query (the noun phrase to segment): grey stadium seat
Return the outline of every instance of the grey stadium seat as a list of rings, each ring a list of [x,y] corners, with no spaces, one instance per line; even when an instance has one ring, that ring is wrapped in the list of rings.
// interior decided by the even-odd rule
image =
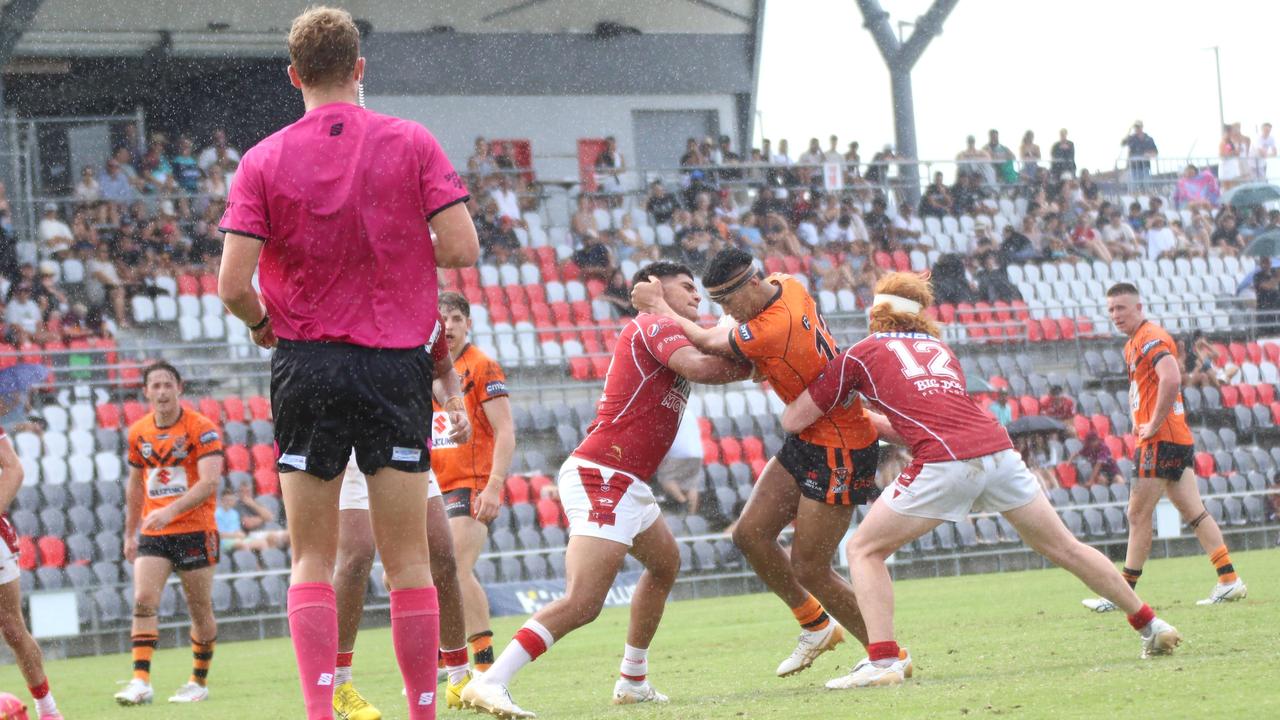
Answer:
[[[708,541],[702,540],[693,542],[691,548],[693,559],[697,569],[704,572],[716,570],[718,564],[714,546]]]
[[[1107,536],[1108,532],[1101,511],[1096,508],[1086,508],[1082,513],[1083,518],[1087,534],[1092,538],[1102,538]]]
[[[98,585],[96,576],[91,568],[87,565],[71,564],[66,569],[67,579],[71,586],[78,589],[84,589],[96,587]]]
[[[692,550],[689,543],[685,542],[677,542],[677,545],[682,569],[694,570],[692,555]]]
[[[551,577],[551,572],[544,556],[540,555],[524,556],[524,563],[528,580],[543,580]]]
[[[1265,509],[1262,500],[1256,496],[1243,497],[1243,507],[1249,523],[1255,525],[1260,525],[1264,523],[1266,518]]]
[[[212,603],[215,613],[220,614],[225,614],[231,611],[233,604],[233,597],[231,584],[224,580],[219,579],[215,579],[212,586]]]
[[[1075,537],[1083,540],[1086,536],[1083,520],[1079,511],[1073,510],[1067,510],[1060,513],[1065,524]]]
[[[65,484],[51,484],[43,483],[38,486],[40,490],[43,500],[43,507],[63,510],[70,505],[70,500],[68,491]]]
[[[120,582],[120,575],[118,565],[114,562],[100,560],[92,565],[92,571],[100,585],[113,585]]]
[[[517,529],[536,527],[536,509],[532,503],[522,503],[511,506],[514,519],[514,524]]]
[[[491,584],[497,581],[497,570],[493,561],[486,558],[477,559],[474,569],[477,578],[482,585],[486,585]]]
[[[1111,534],[1118,537],[1127,535],[1127,523],[1125,515],[1119,508],[1113,507],[1108,507],[1103,510],[1104,518]]]
[[[274,443],[274,427],[272,421],[259,419],[260,420],[253,420],[250,424],[250,429],[253,439],[256,444],[264,444],[269,445]]]
[[[10,520],[14,527],[16,532],[21,536],[36,536],[40,535],[40,521],[37,515],[29,510],[23,509],[12,511],[9,516]]]
[[[118,533],[122,532],[124,525],[124,518],[123,511],[118,507],[110,505],[99,505],[96,511],[96,519],[99,528],[103,531]]]
[[[234,571],[240,573],[258,571],[260,568],[257,556],[252,550],[237,550],[232,555],[232,560]]]
[[[954,524],[956,531],[958,543],[961,548],[967,549],[972,548],[978,545],[978,538],[975,527],[969,518],[965,518]]]
[[[42,534],[61,537],[66,535],[66,518],[61,509],[47,508],[40,513],[40,520],[42,528]]]
[[[96,482],[95,485],[99,505],[104,505],[119,508],[123,508],[124,500],[122,483],[113,481],[105,480]]]
[[[287,598],[287,584],[282,576],[278,575],[268,575],[261,578],[261,585],[265,607],[284,609]]]
[[[685,517],[685,522],[690,535],[704,535],[708,533],[709,529],[706,519],[698,515],[689,515]]]
[[[100,620],[105,623],[116,623],[126,617],[127,607],[121,600],[120,596],[114,588],[101,588],[93,594],[94,602],[97,608],[97,613]]]
[[[565,557],[563,553],[553,553],[548,558],[548,562],[551,572],[553,578],[561,578],[565,577]]]
[[[64,588],[67,584],[66,578],[62,569],[56,567],[47,566],[37,568],[35,572],[38,585],[41,590],[58,590]]]
[[[956,534],[954,524],[945,522],[935,528],[934,532],[937,537],[939,547],[945,551],[953,551],[956,547]]]
[[[267,569],[284,569],[289,567],[289,560],[285,552],[277,548],[267,548],[260,552],[263,566]]]
[[[542,529],[542,536],[547,547],[552,549],[565,547],[567,543],[567,537],[564,529],[557,526],[549,526]]]
[[[261,606],[262,600],[261,587],[255,578],[239,578],[234,581],[233,586],[236,608],[241,611],[255,611]]]
[[[516,538],[511,532],[504,530],[497,530],[492,533],[490,537],[490,541],[495,550],[499,552],[508,552],[516,550]]]
[[[499,565],[502,577],[505,582],[511,582],[523,580],[523,568],[518,558],[508,556],[502,557],[499,561]]]
[[[76,505],[70,508],[67,513],[72,532],[77,534],[90,535],[98,531],[98,524],[97,519],[94,514],[88,507]]]
[[[544,545],[541,534],[534,526],[530,526],[520,528],[517,533],[517,539],[524,550],[535,550],[542,549]]]
[[[995,521],[989,517],[983,517],[976,521],[976,529],[978,541],[983,544],[998,544],[1000,541],[998,527]]]
[[[94,561],[96,553],[95,545],[88,535],[80,534],[76,534],[69,537],[66,542],[69,562],[86,566]]]
[[[77,506],[93,508],[95,504],[95,489],[93,484],[88,482],[75,482],[67,484],[73,506]]]
[[[118,533],[103,531],[94,536],[94,541],[98,549],[98,556],[101,560],[118,563],[122,560],[122,540]]]

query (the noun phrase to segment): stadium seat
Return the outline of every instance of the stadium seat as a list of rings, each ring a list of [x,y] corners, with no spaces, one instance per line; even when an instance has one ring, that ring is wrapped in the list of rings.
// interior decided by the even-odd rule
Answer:
[[[517,475],[511,475],[505,482],[504,486],[506,501],[509,505],[513,505],[529,503],[530,499],[529,485],[524,477]]]
[[[226,459],[226,468],[228,472],[250,472],[251,468],[250,457],[249,451],[243,446],[237,445],[231,445],[224,448],[224,452]]]
[[[548,498],[544,498],[537,501],[536,505],[538,525],[543,528],[554,526],[565,526],[562,509],[559,503],[555,500]]]
[[[1077,472],[1075,466],[1070,463],[1063,462],[1055,466],[1055,474],[1061,487],[1066,488],[1072,488],[1076,486],[1077,480]]]
[[[59,536],[47,535],[40,538],[36,543],[39,554],[39,562],[41,567],[50,567],[63,568],[67,563],[67,550],[64,542]]]

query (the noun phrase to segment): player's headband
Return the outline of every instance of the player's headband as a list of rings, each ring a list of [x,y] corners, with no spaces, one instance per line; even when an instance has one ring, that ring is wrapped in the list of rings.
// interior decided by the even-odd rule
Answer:
[[[753,278],[764,278],[763,272],[758,269],[753,265],[748,265],[739,275],[724,286],[713,291],[708,289],[708,295],[711,300],[718,303],[742,287]]]
[[[893,311],[914,314],[919,313],[923,307],[920,302],[899,296],[890,294],[875,294],[871,303],[868,309],[868,316],[876,306],[883,304],[888,304]]]

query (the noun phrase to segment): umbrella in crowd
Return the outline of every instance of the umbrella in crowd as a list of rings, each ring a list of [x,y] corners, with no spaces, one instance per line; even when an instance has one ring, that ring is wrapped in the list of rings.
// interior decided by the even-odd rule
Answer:
[[[976,376],[966,376],[966,389],[969,394],[990,393],[996,391],[985,379]]]
[[[1280,200],[1280,187],[1264,182],[1243,184],[1226,191],[1222,199],[1224,204],[1228,204],[1237,207],[1250,207],[1260,205],[1273,201]]]
[[[1273,229],[1258,234],[1247,247],[1244,252],[1247,255],[1258,257],[1273,257],[1280,256],[1280,229]]]
[[[46,381],[49,376],[49,367],[37,364],[21,364],[0,370],[0,396],[24,392],[33,386]]]
[[[1010,423],[1006,428],[1011,437],[1022,435],[1046,432],[1065,432],[1065,426],[1058,420],[1044,416],[1024,416]]]

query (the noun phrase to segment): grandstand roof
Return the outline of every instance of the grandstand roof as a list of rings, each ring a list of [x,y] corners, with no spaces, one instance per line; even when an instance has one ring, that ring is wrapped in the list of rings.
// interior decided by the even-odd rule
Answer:
[[[302,5],[294,0],[227,0],[216,3],[174,2],[170,0],[120,0],[109,6],[77,0],[43,0],[29,30],[24,33],[16,48],[19,57],[139,55],[167,41],[173,55],[195,57],[218,55],[264,56],[284,53],[280,38]],[[462,33],[592,34],[602,22],[644,34],[700,34],[753,35],[763,0],[452,0],[426,3],[419,0],[349,0],[337,3],[349,9],[357,19],[369,21],[374,32],[411,32],[450,31]]]

